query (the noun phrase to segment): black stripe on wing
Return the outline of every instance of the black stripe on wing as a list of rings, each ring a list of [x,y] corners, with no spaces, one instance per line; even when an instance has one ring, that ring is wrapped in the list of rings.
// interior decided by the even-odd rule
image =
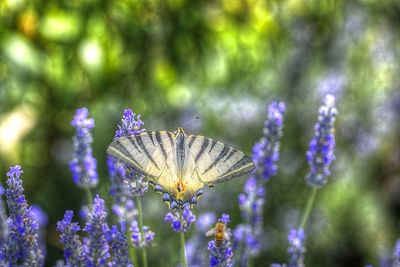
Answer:
[[[152,156],[149,152],[147,147],[144,145],[142,137],[145,134],[140,134],[142,135],[139,135],[131,137],[132,138],[136,138],[138,144],[142,149],[144,153],[147,157],[158,170],[160,170],[159,166],[157,164]],[[147,132],[146,134],[148,135]]]
[[[197,163],[201,156],[205,151],[209,144],[210,140],[211,139],[206,138],[203,138],[203,142],[200,149],[195,158],[195,162]]]
[[[224,146],[220,153],[217,157],[211,164],[202,174],[203,175],[209,171],[219,163],[227,154],[230,149],[230,147],[226,146]]]
[[[224,173],[218,177],[212,182],[209,184],[211,185],[229,180],[235,177],[243,175],[253,171],[255,168],[255,166],[252,160],[249,156],[245,155],[240,159],[240,160]]]
[[[159,145],[161,149],[162,154],[165,160],[167,159],[167,156],[166,151],[164,147],[163,142],[161,138],[161,132],[155,132],[155,134],[157,142]]]

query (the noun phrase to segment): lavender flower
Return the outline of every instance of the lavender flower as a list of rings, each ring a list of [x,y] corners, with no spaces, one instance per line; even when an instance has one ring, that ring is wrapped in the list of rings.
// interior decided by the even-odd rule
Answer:
[[[128,251],[128,243],[126,238],[124,234],[121,233],[118,229],[116,225],[113,225],[111,229],[107,234],[107,240],[110,244],[111,252],[111,260],[109,264],[109,266],[120,266],[133,267],[133,264],[131,262]]]
[[[288,235],[289,247],[288,249],[289,259],[288,267],[304,267],[304,254],[306,251],[304,244],[306,237],[303,229],[291,229]]]
[[[214,229],[210,230],[215,234],[215,240],[211,240],[208,244],[208,248],[211,253],[209,267],[215,267],[232,266],[231,257],[232,259],[233,254],[230,241],[231,233],[230,229],[226,227],[230,220],[228,214],[222,214],[221,218],[217,221],[224,224],[224,228],[221,229],[218,225],[215,227],[220,229]]]
[[[149,227],[145,226],[143,226],[144,238],[143,238],[139,228],[138,223],[136,220],[133,220],[132,225],[131,223],[132,243],[135,247],[139,247],[150,246],[154,238],[154,232],[150,231]]]
[[[42,266],[44,263],[44,258],[38,244],[38,224],[33,217],[29,206],[25,198],[23,184],[19,176],[23,173],[21,166],[17,165],[10,168],[8,174],[6,196],[9,213],[8,226],[9,231],[7,241],[1,249],[0,256],[0,262],[2,266],[5,262],[7,266],[21,265],[26,266]]]
[[[176,232],[182,232],[186,233],[189,229],[192,223],[196,221],[196,217],[191,211],[189,205],[188,205],[184,207],[182,212],[182,216],[181,217],[178,211],[171,211],[167,213],[164,220],[171,223],[171,228]]]
[[[61,232],[60,238],[60,242],[64,248],[64,257],[66,262],[66,266],[85,266],[82,243],[79,238],[77,234],[80,228],[77,222],[73,223],[72,221],[73,215],[73,211],[66,210],[63,220],[57,223],[57,231]]]
[[[279,154],[280,140],[282,135],[283,121],[283,114],[286,108],[284,102],[277,102],[273,101],[268,107],[267,112],[267,119],[264,124],[263,135],[260,141],[254,145],[253,150],[253,155],[252,157],[257,169],[255,176],[257,180],[269,180],[272,176],[276,175],[278,169],[276,163],[279,159]]]
[[[335,98],[331,95],[327,95],[324,100],[324,104],[320,107],[318,121],[315,126],[315,133],[309,144],[309,150],[307,153],[307,160],[310,167],[310,170],[306,177],[307,182],[310,186],[321,187],[325,185],[327,181],[327,178],[330,174],[329,167],[331,163],[335,158],[334,153],[335,142],[334,129],[334,123],[337,112],[335,105]]]
[[[146,130],[141,128],[144,124],[144,123],[141,119],[141,115],[139,114],[135,120],[136,114],[130,109],[125,109],[123,115],[121,127],[120,125],[118,125],[118,129],[115,133],[115,138],[113,139],[118,139],[122,137],[127,136],[134,135],[144,131]]]
[[[107,162],[111,183],[110,190],[110,194],[113,198],[115,204],[113,210],[118,212],[119,221],[124,224],[131,224],[135,214],[134,207],[130,204],[134,202],[130,200],[135,196],[141,196],[145,194],[148,188],[147,180],[145,182],[143,175],[138,174],[134,169],[110,156],[107,156]],[[115,133],[114,141],[115,140],[125,136],[138,134],[146,130],[141,128],[144,124],[139,114],[135,120],[136,115],[129,109],[125,109],[123,115],[121,125],[118,125],[118,129]]]
[[[3,196],[5,192],[5,190],[0,184],[0,249],[5,242],[6,242],[8,234],[7,217],[5,210],[5,208],[3,202]]]
[[[277,102],[273,101],[267,108],[267,118],[264,124],[263,136],[259,142],[254,145],[252,158],[256,165],[257,169],[253,176],[248,179],[244,186],[244,193],[240,194],[238,199],[242,217],[245,221],[245,224],[239,224],[234,231],[234,240],[233,247],[237,255],[240,255],[239,266],[247,266],[248,257],[257,255],[260,251],[262,247],[262,228],[263,208],[265,201],[265,193],[264,184],[273,176],[277,174],[278,168],[276,163],[279,159],[279,154],[280,140],[282,136],[283,120],[283,114],[285,110],[285,104],[282,102]],[[238,252],[239,248],[244,251]]]
[[[109,249],[109,245],[106,238],[109,228],[106,222],[107,213],[106,213],[104,205],[104,200],[99,197],[97,194],[93,203],[93,207],[91,211],[88,215],[88,220],[84,229],[83,230],[88,234],[88,238],[84,239],[84,249],[85,259],[86,265],[90,267],[95,266],[106,266],[107,261],[110,256]]]
[[[398,240],[397,241],[393,250],[392,258],[393,260],[393,267],[400,267],[400,239]]]
[[[271,267],[286,267],[286,264],[282,264],[274,263],[269,266]]]
[[[79,187],[86,188],[90,188],[95,187],[98,183],[98,176],[96,168],[97,163],[95,158],[93,157],[92,152],[91,144],[93,141],[92,135],[90,131],[94,126],[94,118],[88,118],[88,108],[81,108],[76,111],[74,118],[71,122],[71,125],[75,127],[76,131],[76,134],[73,139],[73,143],[74,149],[72,159],[69,163],[70,169],[73,175],[73,180]]]

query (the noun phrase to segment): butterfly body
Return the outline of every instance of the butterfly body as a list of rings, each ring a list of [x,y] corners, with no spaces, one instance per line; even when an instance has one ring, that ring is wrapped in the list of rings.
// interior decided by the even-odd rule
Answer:
[[[242,152],[222,143],[203,136],[191,135],[187,135],[180,126],[175,132],[161,131],[150,131],[120,138],[114,141],[107,150],[108,153],[132,167],[138,172],[148,177],[151,184],[153,184],[156,190],[164,194],[163,200],[170,203],[170,208],[172,209],[197,202],[197,198],[202,194],[202,190],[205,185],[211,187],[216,184],[244,174],[253,171],[255,167],[251,159]]]

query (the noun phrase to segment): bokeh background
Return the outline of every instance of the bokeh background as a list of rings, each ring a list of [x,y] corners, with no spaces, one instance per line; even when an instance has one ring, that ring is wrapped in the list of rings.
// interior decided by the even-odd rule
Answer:
[[[73,184],[67,163],[71,156],[74,130],[70,123],[76,108],[86,106],[96,123],[93,146],[101,182],[96,190],[111,205],[108,193],[109,180],[105,160],[105,149],[111,141],[124,108],[128,107],[141,114],[147,130],[175,129],[177,125],[184,126],[188,132],[204,135],[224,141],[250,153],[253,145],[261,136],[267,102],[274,100],[286,101],[287,106],[278,175],[268,182],[265,215],[266,250],[255,260],[255,266],[266,266],[274,262],[286,262],[287,230],[297,224],[310,190],[304,180],[307,169],[305,155],[322,98],[327,92],[335,95],[339,112],[336,124],[337,149],[329,184],[318,193],[316,205],[308,227],[306,266],[362,266],[370,262],[376,266],[391,253],[395,240],[399,237],[400,205],[400,103],[399,76],[400,43],[399,34],[400,2],[395,0],[380,1],[376,0],[351,1],[337,0],[257,0],[189,1],[185,0],[147,1],[120,0],[114,1],[88,0],[44,1],[36,0],[2,0],[0,4],[0,178],[3,185],[9,165],[22,164],[24,184],[29,202],[37,204],[48,214],[47,237],[47,265],[51,266],[62,254],[55,225],[67,208],[78,212],[85,199],[84,192]],[[179,256],[179,239],[162,220],[168,209],[151,189],[144,199],[144,220],[156,233],[156,246],[149,250],[150,266],[175,266]],[[241,221],[237,199],[246,177],[207,190],[195,210],[198,214],[206,211],[231,213],[233,226]],[[200,119],[190,123],[197,115]]]

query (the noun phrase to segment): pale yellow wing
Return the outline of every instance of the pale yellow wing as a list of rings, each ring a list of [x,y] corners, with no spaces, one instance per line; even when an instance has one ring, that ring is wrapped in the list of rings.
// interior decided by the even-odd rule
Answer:
[[[199,180],[209,186],[232,179],[232,178],[246,174],[254,170],[255,166],[251,158],[240,151],[230,146],[203,136],[190,135],[188,138],[188,146],[191,153],[198,177]]]
[[[151,179],[155,179],[164,173],[166,173],[167,163],[171,161],[171,157],[173,157],[174,145],[174,137],[172,133],[165,131],[149,131],[138,134],[119,138],[111,143],[107,150],[108,153],[117,159],[122,161],[130,165],[138,172],[143,174]]]

